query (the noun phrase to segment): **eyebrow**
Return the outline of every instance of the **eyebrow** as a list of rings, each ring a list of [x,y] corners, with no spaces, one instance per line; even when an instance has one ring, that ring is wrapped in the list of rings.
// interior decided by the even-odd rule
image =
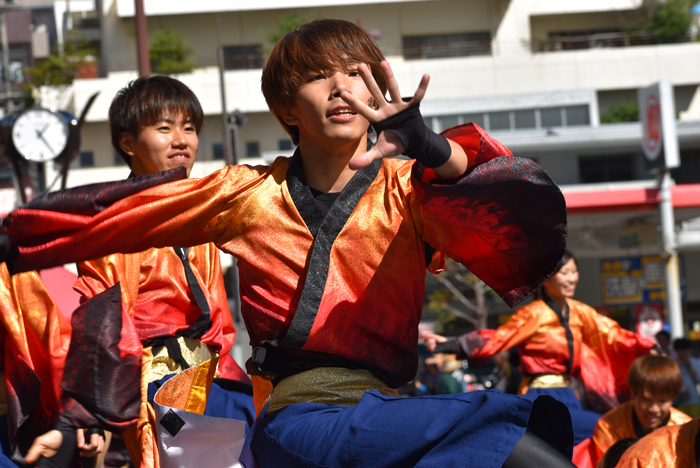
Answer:
[[[169,118],[163,117],[158,119],[157,119],[154,124],[155,125],[156,125],[163,122],[166,123],[175,125],[175,121]],[[193,123],[193,119],[192,118],[188,118],[182,123]]]

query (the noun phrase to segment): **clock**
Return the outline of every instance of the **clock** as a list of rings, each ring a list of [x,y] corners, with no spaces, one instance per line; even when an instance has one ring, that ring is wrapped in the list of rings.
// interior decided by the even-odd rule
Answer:
[[[21,156],[27,160],[37,162],[45,162],[56,158],[63,153],[68,143],[69,137],[69,128],[65,118],[60,114],[52,112],[47,109],[37,107],[28,109],[20,114],[13,124],[11,136],[14,147]]]

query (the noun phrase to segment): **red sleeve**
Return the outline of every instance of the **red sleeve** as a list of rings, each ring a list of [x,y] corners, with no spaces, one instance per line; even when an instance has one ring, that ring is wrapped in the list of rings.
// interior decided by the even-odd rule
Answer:
[[[554,270],[564,251],[566,243],[566,208],[564,198],[559,189],[546,172],[531,160],[513,157],[510,151],[473,123],[450,129],[442,134],[464,147],[471,165],[465,174],[453,180],[438,179],[434,172],[417,163],[413,166],[412,183],[418,208],[413,210],[419,218],[416,223],[424,240],[441,252],[464,265],[512,306],[529,296]]]

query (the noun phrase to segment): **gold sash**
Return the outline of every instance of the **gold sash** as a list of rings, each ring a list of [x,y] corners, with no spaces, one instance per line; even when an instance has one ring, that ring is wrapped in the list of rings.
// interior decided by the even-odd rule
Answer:
[[[319,367],[285,378],[273,390],[267,406],[267,413],[271,413],[292,404],[304,402],[353,406],[357,404],[366,391],[377,390],[381,393],[388,396],[398,396],[398,390],[390,388],[382,381],[366,370],[352,370],[344,368],[324,367]]]
[[[537,388],[541,389],[554,388],[565,388],[569,386],[570,380],[568,375],[552,374],[542,374],[533,377],[529,384],[529,388]]]
[[[211,350],[209,346],[199,341],[185,337],[178,337],[177,339],[182,355],[185,360],[191,367],[195,367],[202,363],[217,357],[217,353]],[[183,370],[180,365],[169,356],[167,349],[164,345],[153,357],[148,381],[153,382],[159,380],[167,375],[181,372]]]

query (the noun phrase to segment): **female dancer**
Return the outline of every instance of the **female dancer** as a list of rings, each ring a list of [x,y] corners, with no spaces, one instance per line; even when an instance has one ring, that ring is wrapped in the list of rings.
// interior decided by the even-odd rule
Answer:
[[[618,323],[597,313],[594,309],[572,298],[579,280],[578,266],[574,255],[567,250],[558,265],[556,271],[536,293],[536,300],[518,309],[508,321],[496,330],[477,330],[450,341],[436,334],[426,340],[426,346],[431,352],[455,353],[477,365],[492,356],[515,346],[519,347],[523,378],[519,392],[534,397],[543,394],[551,395],[567,405],[571,413],[577,444],[591,435],[600,413],[584,410],[571,387],[571,376],[579,379],[583,384],[586,407],[599,412],[604,412],[615,407],[630,397],[626,381],[627,372],[631,364],[638,356],[647,354],[655,344],[640,335],[621,328]]]

